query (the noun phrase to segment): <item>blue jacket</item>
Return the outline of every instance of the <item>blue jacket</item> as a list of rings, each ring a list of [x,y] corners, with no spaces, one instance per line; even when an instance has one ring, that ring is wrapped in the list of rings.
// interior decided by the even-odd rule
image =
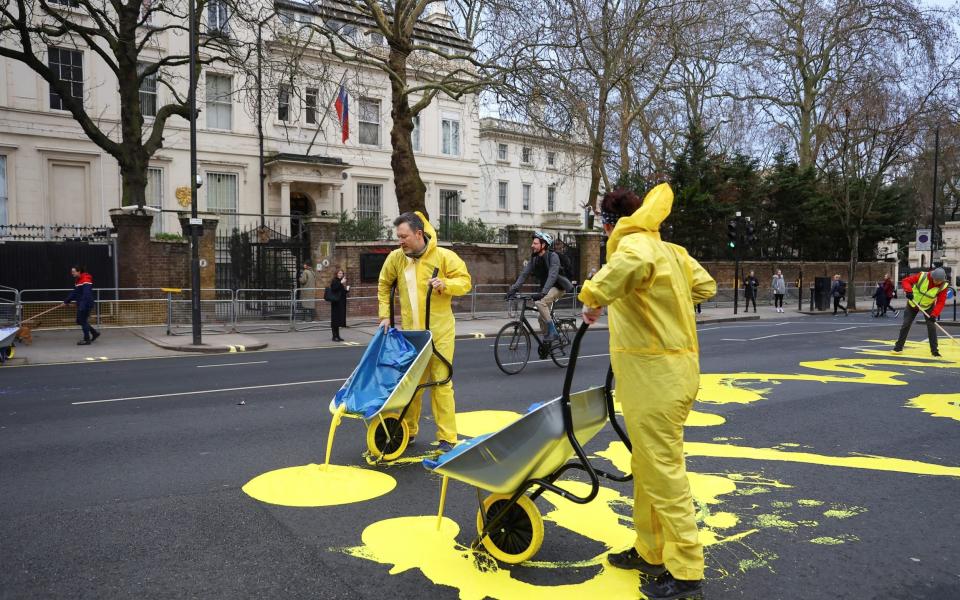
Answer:
[[[75,283],[74,289],[64,301],[65,303],[76,302],[78,310],[92,310],[94,306],[93,283],[92,276],[88,273],[81,273]]]

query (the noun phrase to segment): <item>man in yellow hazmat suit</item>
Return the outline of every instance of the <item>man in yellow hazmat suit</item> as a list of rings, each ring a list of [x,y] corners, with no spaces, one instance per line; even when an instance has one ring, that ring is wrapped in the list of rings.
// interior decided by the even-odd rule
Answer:
[[[426,322],[426,299],[428,286],[433,289],[430,307],[430,328],[437,351],[452,364],[454,355],[455,325],[451,302],[453,297],[465,295],[471,290],[471,277],[463,260],[450,250],[438,247],[435,230],[420,212],[403,214],[394,221],[400,246],[388,255],[379,275],[378,290],[380,325],[385,331],[389,326],[391,288],[396,283],[400,302],[403,329],[411,330],[424,329]],[[432,412],[437,426],[437,436],[440,452],[447,452],[457,441],[453,384],[449,381],[445,384],[433,387],[431,393]],[[417,434],[423,394],[423,389],[414,398],[404,417],[408,426],[411,443]],[[422,381],[440,381],[447,378],[447,367],[438,358],[432,357]],[[437,276],[433,277],[434,269],[439,269]]]
[[[631,469],[634,477],[634,520],[637,537],[633,548],[608,556],[609,562],[616,567],[639,570],[647,576],[639,589],[649,599],[701,598],[704,561],[683,453],[683,427],[699,388],[699,352],[693,306],[715,295],[717,283],[682,247],[661,241],[658,227],[670,212],[674,195],[666,183],[653,188],[642,201],[630,190],[616,190],[605,195],[601,207],[601,219],[609,237],[607,244],[608,262],[584,286],[580,294],[585,322],[594,323],[604,307],[608,307],[610,354],[616,382],[616,398],[620,401],[632,447]]]

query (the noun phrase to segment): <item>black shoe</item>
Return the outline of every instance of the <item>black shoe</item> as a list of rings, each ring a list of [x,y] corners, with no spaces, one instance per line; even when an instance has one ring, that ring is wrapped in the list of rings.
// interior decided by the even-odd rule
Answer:
[[[86,345],[90,345],[92,341],[88,340],[82,340],[78,342],[77,341],[77,345],[81,345],[79,346]]]
[[[934,357],[941,357],[941,355],[938,350],[932,350],[930,354]]]
[[[617,553],[611,553],[607,555],[608,562],[613,566],[621,569],[632,570],[638,570],[643,573],[655,577],[666,573],[665,565],[658,565],[650,564],[641,557],[636,549],[631,547],[627,550]]]
[[[901,346],[894,346],[893,350],[892,351],[896,353],[899,353],[903,351],[903,347]]]
[[[675,579],[669,572],[643,583],[640,587],[640,592],[650,600],[702,600],[703,594],[702,580],[683,580]]]
[[[100,332],[96,331],[92,331],[92,339],[89,341],[94,342],[101,336]]]

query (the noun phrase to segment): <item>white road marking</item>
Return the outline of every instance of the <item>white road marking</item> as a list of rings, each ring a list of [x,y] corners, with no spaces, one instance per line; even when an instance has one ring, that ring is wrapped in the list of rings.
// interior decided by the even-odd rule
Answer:
[[[132,397],[76,402],[70,403],[73,405],[82,405],[100,403],[107,403],[134,400],[138,400],[193,395],[260,389],[323,383],[341,382],[346,380],[346,378],[337,378],[335,379],[315,380],[241,387],[213,389],[209,390],[202,390],[164,394],[160,394]]]
[[[256,361],[233,363],[226,363],[203,365],[197,365],[197,368],[208,368],[230,366],[232,366],[258,364],[268,363],[268,361],[265,360],[261,361]]]

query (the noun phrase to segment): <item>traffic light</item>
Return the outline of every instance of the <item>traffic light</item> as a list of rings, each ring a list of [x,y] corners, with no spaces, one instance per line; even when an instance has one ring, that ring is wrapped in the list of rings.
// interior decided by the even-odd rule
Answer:
[[[755,234],[754,224],[748,220],[746,224],[746,228],[745,232],[746,236],[746,241],[748,245],[753,245],[756,239]]]
[[[730,220],[728,223],[728,246],[735,249],[738,235],[737,227],[738,227],[736,220]]]

